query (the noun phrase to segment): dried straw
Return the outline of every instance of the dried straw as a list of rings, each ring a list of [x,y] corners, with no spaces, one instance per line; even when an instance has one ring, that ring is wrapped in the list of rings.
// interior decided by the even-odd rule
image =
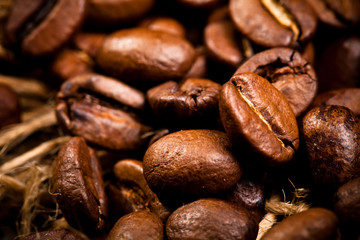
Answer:
[[[272,227],[276,222],[276,215],[272,213],[267,213],[259,224],[259,229],[258,234],[256,240],[260,240],[264,234],[272,228]]]

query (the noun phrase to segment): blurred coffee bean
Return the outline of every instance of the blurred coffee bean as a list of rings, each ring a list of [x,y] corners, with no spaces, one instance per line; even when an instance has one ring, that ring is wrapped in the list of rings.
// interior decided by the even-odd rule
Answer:
[[[213,130],[184,130],[166,135],[151,145],[145,153],[143,163],[145,179],[152,190],[160,197],[176,197],[181,198],[202,196],[211,194],[215,194],[226,190],[235,185],[242,175],[242,167],[231,151],[231,143],[224,132]]]
[[[265,79],[254,73],[243,73],[241,74],[235,74],[227,83],[223,85],[220,95],[219,105],[220,115],[223,125],[236,150],[240,152],[252,149],[251,153],[256,160],[271,166],[275,166],[285,164],[291,160],[299,146],[299,138],[297,122],[289,104],[285,97],[270,83]]]
[[[101,28],[119,25],[126,23],[132,22],[139,19],[147,14],[152,8],[156,0],[89,0],[89,6],[87,16],[90,22],[97,27],[103,26]]]
[[[319,82],[319,91],[323,92],[325,91],[338,89],[343,88],[360,87],[360,37],[356,36],[351,36],[345,37],[335,41],[327,46],[325,50],[320,56],[317,65],[317,70]]]
[[[85,32],[81,32],[79,33],[78,33],[74,36],[72,41],[74,46],[78,49],[85,52],[86,53],[93,58],[95,58],[99,49],[101,47],[106,35],[105,33]]]
[[[344,88],[342,89],[334,90],[322,93],[316,96],[315,100],[312,104],[313,108],[321,105],[338,105],[343,106],[348,108],[353,112],[359,117],[360,115],[360,88]]]
[[[16,0],[13,5],[5,27],[6,33],[9,39],[13,44],[18,45],[23,53],[34,56],[42,56],[52,54],[67,42],[68,42],[73,35],[82,25],[85,15],[87,0],[47,0]]]
[[[97,62],[102,69],[111,75],[115,76],[124,81],[135,83],[138,82],[156,82],[174,79],[178,79],[185,75],[192,65],[195,59],[195,50],[191,44],[184,39],[165,32],[155,31],[142,28],[132,28],[134,29],[120,30],[110,35],[105,39],[103,44],[97,55]]]
[[[164,17],[158,16],[160,17],[156,17],[148,18],[142,21],[138,26],[139,27],[143,27],[151,30],[158,31],[166,32],[175,36],[184,38],[186,35],[186,30],[182,23],[175,19],[175,18],[168,17]]]
[[[339,219],[345,223],[345,224],[350,222],[358,224],[360,223],[360,179],[359,177],[349,181],[340,187],[336,192],[334,196],[334,210],[339,217]]]
[[[320,21],[326,24],[337,27],[347,27],[355,24],[360,22],[360,1],[356,0],[306,0],[316,13]]]
[[[288,0],[284,1],[268,0],[255,0],[251,1],[243,0],[230,0],[229,7],[231,16],[236,26],[244,35],[257,44],[267,47],[295,47],[304,43],[311,39],[315,33],[317,25],[317,19],[311,8],[306,1],[298,0]]]
[[[345,107],[329,105],[317,107],[308,112],[303,119],[303,137],[310,163],[310,167],[312,174],[315,183],[327,188],[334,189],[352,179],[360,176],[360,121],[352,111]]]
[[[151,107],[154,113],[159,117],[160,121],[168,125],[173,125],[183,126],[189,123],[192,127],[196,122],[203,125],[211,121],[212,118],[214,123],[218,116],[218,102],[221,85],[208,79],[190,78],[180,83],[173,81],[166,82],[148,90],[146,96]]]
[[[88,141],[110,149],[119,150],[134,150],[139,148],[145,144],[146,138],[142,136],[152,128],[143,125],[136,113],[140,113],[144,109],[145,103],[145,97],[143,93],[115,79],[96,74],[85,74],[79,75],[64,82],[57,96],[57,101],[56,112],[58,121],[62,128],[74,135],[82,136]]]
[[[236,205],[242,206],[247,209],[252,216],[256,222],[260,222],[265,214],[265,193],[263,184],[257,181],[252,180],[247,176],[243,176],[238,183],[236,183],[234,188],[229,191],[226,195],[226,200]]]
[[[207,64],[206,51],[205,47],[201,46],[195,49],[195,54],[196,56],[194,61],[191,67],[188,71],[184,76],[183,79],[194,78],[206,78],[207,74]]]
[[[0,129],[8,125],[19,123],[21,120],[21,109],[19,97],[14,90],[10,87],[6,85],[0,84]]]
[[[318,84],[315,73],[311,65],[302,57],[300,53],[289,48],[275,48],[267,50],[258,53],[243,63],[235,72],[238,73],[253,72],[265,78],[285,96],[289,103],[296,117],[302,114],[309,106],[313,100],[317,92]]]
[[[137,212],[134,212],[124,216],[118,220],[111,230],[106,240],[130,239],[155,240],[162,240],[164,237],[163,223],[161,221],[159,217],[154,214],[147,211],[141,211]]]
[[[73,137],[66,143],[62,147],[54,164],[52,180],[52,189],[60,208],[68,223],[73,227],[89,234],[93,234],[100,231],[104,230],[107,219],[108,211],[107,198],[105,194],[103,181],[101,167],[95,154],[94,150],[88,147],[84,139],[79,137]]]
[[[282,240],[333,240],[337,239],[337,233],[338,219],[334,213],[324,208],[312,208],[303,212],[292,215],[283,220],[279,223],[270,229],[260,240],[273,240],[275,239]]]
[[[92,58],[84,52],[76,50],[68,49],[64,49],[55,56],[55,58],[51,64],[50,68],[52,73],[59,79],[63,82],[71,78],[84,73],[89,73],[93,71],[94,62]]]
[[[49,230],[35,233],[30,235],[23,238],[21,239],[26,240],[39,240],[37,239],[50,240],[60,239],[67,240],[83,240],[83,238],[68,230],[64,229],[59,229],[61,230]]]
[[[222,200],[214,199],[201,199],[181,207],[174,211],[170,216],[166,224],[166,234],[169,240],[176,239],[197,239],[202,240],[211,239],[228,240],[237,239],[250,240],[255,239],[258,231],[258,225],[251,217],[245,208],[233,205]]]
[[[175,0],[183,6],[188,8],[201,9],[210,9],[215,7],[219,5],[224,0]]]

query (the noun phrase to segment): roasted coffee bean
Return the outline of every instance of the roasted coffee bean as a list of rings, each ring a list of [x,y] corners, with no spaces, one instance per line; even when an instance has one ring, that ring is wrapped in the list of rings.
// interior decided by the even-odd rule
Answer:
[[[245,59],[242,49],[238,42],[242,42],[240,41],[238,36],[236,36],[237,31],[235,27],[231,21],[218,21],[208,24],[204,30],[204,41],[206,45],[210,57],[215,60],[233,67],[238,67],[241,62]]]
[[[84,52],[76,50],[69,49],[65,49],[57,54],[50,67],[52,73],[59,79],[63,82],[70,78],[74,77],[81,74],[93,72],[94,62],[91,57]]]
[[[308,112],[303,119],[303,137],[310,163],[311,172],[315,183],[328,188],[336,188],[348,181],[352,179],[360,176],[360,120],[348,109],[344,107],[331,105],[317,107]]]
[[[221,85],[208,79],[190,78],[179,84],[177,82],[173,81],[166,82],[147,91],[146,96],[153,111],[156,115],[162,119],[162,121],[168,124],[179,124],[179,121],[186,121],[192,123],[195,121],[201,122],[202,125],[206,121],[216,120],[218,116],[218,105],[219,93],[221,89]]]
[[[206,78],[207,74],[207,62],[206,51],[205,47],[201,46],[195,49],[195,54],[196,56],[194,61],[191,67],[188,71],[183,78],[183,79],[194,78]]]
[[[143,173],[143,169],[142,162],[137,160],[129,159],[125,159],[118,162],[114,165],[114,173],[118,182],[117,186],[121,189],[123,185],[127,189],[131,189],[132,194],[128,195],[122,195],[123,202],[127,203],[126,205],[132,206],[133,211],[142,210],[148,209],[164,221],[165,221],[170,214],[169,210],[162,204],[156,195],[152,192],[147,183],[144,177]],[[137,199],[141,201],[132,201],[133,199]],[[117,207],[122,207],[121,205]]]
[[[219,21],[227,20],[231,20],[230,13],[228,6],[229,5],[227,5],[214,9],[209,15],[207,21],[208,24]]]
[[[338,105],[343,106],[348,108],[353,112],[359,117],[360,115],[360,88],[344,88],[342,89],[334,90],[322,93],[316,96],[316,97],[312,105],[314,107],[316,107],[322,105]]]
[[[216,7],[220,3],[224,1],[222,0],[177,0],[177,2],[184,6],[189,8],[202,9],[207,9]]]
[[[127,239],[132,240],[140,239],[147,240],[162,240],[164,237],[163,224],[160,219],[154,214],[147,211],[141,211],[137,212],[134,212],[124,216],[118,220],[116,224],[114,225],[107,238],[107,240]]]
[[[83,240],[83,238],[77,235],[76,234],[65,229],[62,229],[58,230],[49,230],[35,233],[20,239],[27,240],[36,240],[40,239],[45,240],[59,240],[57,239],[66,240]]]
[[[0,84],[0,129],[8,125],[18,123],[21,121],[21,109],[19,97],[15,91],[10,87],[6,85]]]
[[[97,54],[98,51],[102,45],[103,42],[107,34],[103,33],[85,32],[81,32],[77,34],[76,34],[73,39],[72,41],[74,46],[78,49],[85,52],[86,53],[93,58],[95,58]]]
[[[300,53],[289,48],[274,48],[260,52],[255,55],[242,64],[235,72],[238,73],[253,72],[267,79],[285,96],[296,116],[298,116],[306,110],[313,100],[317,92],[318,84],[316,76],[314,71],[310,64],[302,57]]]
[[[340,221],[349,222],[360,223],[360,178],[356,178],[341,186],[336,192],[334,198],[334,210],[339,217]]]
[[[68,223],[75,228],[90,234],[103,230],[105,227],[108,211],[107,198],[105,194],[103,181],[101,167],[95,154],[94,150],[88,147],[84,139],[79,137],[73,137],[66,143],[62,147],[54,164],[52,180],[52,189],[60,208]]]
[[[116,0],[118,1],[110,0],[89,0],[88,17],[92,24],[98,27],[102,26],[102,28],[112,26],[118,25],[135,21],[146,15],[152,8],[156,0]]]
[[[139,25],[139,27],[143,27],[151,30],[158,31],[166,32],[175,36],[184,38],[186,34],[186,30],[184,26],[177,20],[175,18],[167,17],[153,17],[143,20]]]
[[[288,162],[291,160],[299,146],[299,138],[297,122],[289,104],[284,96],[271,84],[267,80],[256,74],[252,73],[243,73],[241,74],[235,74],[227,83],[223,85],[220,95],[219,106],[221,120],[226,131],[233,143],[234,147],[240,151],[244,151],[250,147],[259,160],[268,165],[280,165]]]
[[[333,212],[328,210],[324,208],[312,208],[303,212],[292,215],[283,220],[267,232],[260,240],[273,240],[275,239],[282,240],[335,240],[337,236],[337,230],[338,220],[336,216]]]
[[[268,47],[294,47],[307,41],[313,37],[317,26],[317,19],[311,8],[306,1],[298,0],[288,0],[284,1],[272,0],[255,0],[251,1],[243,0],[230,0],[229,7],[231,16],[236,26],[244,35],[257,44]]]
[[[242,167],[231,151],[231,143],[225,133],[214,130],[184,130],[164,136],[149,147],[144,156],[143,164],[145,179],[152,190],[162,199],[160,195],[166,196],[183,198],[197,196],[201,196],[218,193],[226,190],[235,185],[242,175]]]
[[[68,41],[81,26],[85,17],[86,4],[86,0],[48,0],[20,0],[14,1],[5,29],[6,29],[6,33],[11,42],[20,46],[21,51],[28,55],[37,56],[42,56],[52,54]]]
[[[170,216],[166,224],[166,234],[169,240],[176,239],[197,239],[202,240],[211,239],[228,240],[235,239],[250,240],[255,239],[258,231],[258,225],[251,217],[245,208],[233,205],[222,200],[214,199],[201,199],[181,207],[174,211]]]
[[[345,27],[353,25],[360,22],[360,1],[356,0],[306,0],[316,13],[320,21],[329,25],[337,27]]]
[[[357,66],[360,66],[360,36],[350,36],[348,37],[344,37],[335,41],[328,45],[322,54],[320,55],[316,70],[317,70],[319,82],[319,91],[323,92],[330,90],[335,90],[341,88],[360,87],[360,68]]]
[[[265,193],[263,184],[258,181],[253,180],[248,177],[243,176],[233,189],[226,194],[226,200],[236,205],[242,206],[247,209],[252,216],[256,222],[260,222],[264,216],[265,210]]]
[[[185,75],[190,68],[195,58],[195,50],[189,42],[182,38],[163,32],[150,30],[142,28],[132,28],[134,29],[120,30],[110,35],[105,39],[103,44],[97,55],[97,61],[100,67],[104,69],[109,74],[115,76],[124,81],[133,82],[140,82],[163,81],[173,79],[178,79]]]
[[[135,110],[140,111],[144,108],[145,101],[145,97],[143,93],[115,79],[96,74],[85,74],[74,77],[63,83],[61,90],[57,96],[57,101],[56,112],[58,121],[61,126],[72,134],[84,137],[88,141],[110,149],[121,150],[134,150],[144,145],[146,140],[143,134],[150,131],[150,127],[143,125],[134,112]]]

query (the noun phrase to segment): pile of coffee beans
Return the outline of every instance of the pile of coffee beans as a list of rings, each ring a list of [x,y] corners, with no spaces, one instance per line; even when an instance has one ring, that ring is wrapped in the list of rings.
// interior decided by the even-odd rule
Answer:
[[[58,151],[49,182],[49,192],[58,207],[57,219],[64,218],[68,227],[54,230],[48,224],[38,225],[34,222],[33,233],[22,239],[223,239],[262,240],[273,239],[360,240],[360,72],[360,0],[14,0],[2,25],[2,47],[12,53],[11,57],[1,56],[0,74],[36,77],[57,92],[54,106],[59,132],[72,137]],[[265,231],[259,226],[269,211],[266,204],[273,195],[281,196],[288,205],[297,197],[296,189],[305,189],[309,192],[304,200],[309,209],[290,215],[279,215],[270,230]],[[19,123],[21,107],[16,95],[9,87],[0,86],[0,126]]]

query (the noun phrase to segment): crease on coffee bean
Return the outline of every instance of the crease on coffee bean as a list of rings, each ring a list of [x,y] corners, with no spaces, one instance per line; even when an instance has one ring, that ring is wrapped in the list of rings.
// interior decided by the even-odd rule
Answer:
[[[271,126],[267,121],[259,110],[257,110],[253,103],[244,95],[243,95],[241,91],[242,89],[243,88],[234,81],[232,81],[232,83],[240,94],[241,97],[246,103],[255,113],[260,119],[267,127],[270,131],[270,132],[274,133]],[[273,134],[278,141],[281,145],[281,146],[285,148],[289,145],[285,145],[291,143],[290,147],[295,149],[291,142],[285,139],[282,139],[277,136],[275,135],[277,134]]]
[[[334,15],[337,20],[341,22],[341,24],[347,25],[351,25],[351,21],[346,19],[342,15],[337,12],[337,9],[332,8],[328,2],[324,0],[318,0],[323,3],[326,9]]]
[[[301,28],[300,28],[298,23],[291,13],[284,5],[280,3],[276,0],[260,0],[262,5],[264,6],[264,9],[274,17],[278,23],[287,28],[290,29],[293,34],[292,42],[297,42],[301,35]]]

